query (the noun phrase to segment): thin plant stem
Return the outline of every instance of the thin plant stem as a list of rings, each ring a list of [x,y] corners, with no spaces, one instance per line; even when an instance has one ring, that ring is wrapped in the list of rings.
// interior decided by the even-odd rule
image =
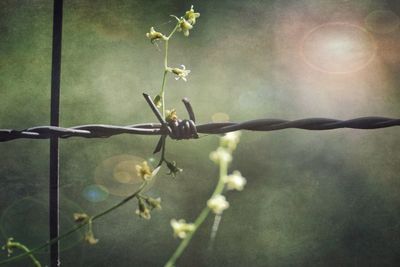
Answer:
[[[164,64],[164,70],[161,88],[160,93],[162,104],[162,115],[165,120],[166,118],[165,97],[166,79],[167,75],[169,71],[168,62],[168,54],[169,40],[173,35],[179,27],[179,23],[177,23],[173,30],[171,32],[168,36],[165,41],[165,45]],[[162,148],[161,157],[158,166],[160,166],[165,160],[165,158],[166,136],[163,136],[162,143]]]
[[[168,73],[167,69],[166,71],[165,69],[163,76],[161,91],[160,93],[162,101],[162,115],[165,120],[166,113],[165,115],[166,112],[165,109],[165,89],[166,81],[166,77]],[[166,41],[166,46],[167,48],[168,41]]]
[[[9,258],[0,262],[0,265],[17,260],[29,255],[29,256],[33,256],[32,254],[35,252],[43,249],[58,241],[63,239],[87,225],[91,222],[95,221],[95,220],[100,218],[116,209],[130,201],[130,200],[134,198],[144,190],[148,183],[147,181],[144,181],[137,191],[132,194],[124,199],[120,202],[106,210],[92,217],[91,220],[88,220],[78,225],[61,235],[56,238],[50,240],[43,244],[39,246],[29,250],[29,249],[25,250],[25,252],[16,256],[12,257]]]
[[[169,44],[169,40],[173,35],[175,33],[179,26],[179,23],[177,23],[173,30],[171,32],[168,36],[165,41],[165,45],[164,62],[164,70],[161,88],[160,93],[162,101],[162,114],[165,120],[165,93],[166,81],[166,77],[169,71],[168,62],[168,54]]]
[[[25,252],[29,252],[30,251],[28,247],[18,242],[14,242],[12,238],[10,238],[7,243],[7,245],[2,248],[13,249],[17,249],[21,250]],[[41,263],[39,262],[33,254],[30,254],[29,256],[33,263],[35,267],[42,267]]]
[[[194,223],[194,230],[187,235],[181,242],[175,251],[165,265],[165,267],[173,267],[178,258],[179,258],[187,247],[191,240],[193,236],[198,229],[203,223],[211,211],[207,205],[201,212],[196,219]],[[224,178],[227,174],[228,168],[228,163],[225,161],[220,161],[219,168],[219,179],[217,184],[211,197],[211,198],[222,193],[224,189]]]

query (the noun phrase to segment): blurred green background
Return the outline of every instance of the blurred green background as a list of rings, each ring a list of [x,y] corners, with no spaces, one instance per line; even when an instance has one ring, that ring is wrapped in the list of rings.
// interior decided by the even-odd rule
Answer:
[[[192,71],[187,83],[169,77],[167,83],[167,108],[175,107],[181,117],[187,117],[180,99],[185,96],[190,98],[200,123],[228,117],[230,121],[265,118],[299,119],[309,117],[329,117],[343,119],[372,115],[377,116],[400,117],[400,3],[396,1],[369,0],[181,1],[94,0],[90,1],[68,0],[64,6],[61,99],[61,125],[66,126],[94,123],[121,125],[157,121],[140,94],[157,94],[161,85],[163,54],[144,37],[152,25],[162,32],[169,32],[175,25],[169,14],[182,15],[193,4],[201,15],[188,39],[177,33],[170,43],[170,66],[184,65]],[[264,133],[244,132],[229,170],[240,170],[249,182],[243,192],[228,192],[227,198],[232,206],[224,212],[214,245],[210,246],[210,234],[213,218],[208,218],[176,266],[396,266],[400,260],[400,152],[399,128],[388,128],[368,131],[344,129],[320,132],[293,130]],[[217,136],[205,136],[195,141],[168,141],[166,157],[177,162],[185,171],[175,179],[162,173],[148,194],[163,199],[163,211],[154,213],[149,222],[135,216],[136,202],[132,202],[95,223],[94,230],[100,241],[95,247],[80,241],[82,237],[79,233],[62,243],[62,266],[163,266],[178,244],[168,223],[173,217],[193,221],[207,201],[217,180],[218,170],[209,159],[209,153],[219,145]],[[1,0],[0,5],[0,128],[20,129],[49,124],[49,115],[52,15],[52,0]],[[158,137],[121,135],[106,139],[73,138],[61,141],[61,233],[73,226],[72,213],[80,210],[94,215],[121,200],[123,195],[137,189],[137,176],[129,184],[119,183],[112,175],[117,165],[129,172],[129,167],[151,157]],[[47,240],[47,207],[49,142],[45,140],[16,140],[0,144],[0,226],[1,244],[11,235],[31,248]],[[7,266],[30,266],[28,259]],[[49,260],[45,251],[37,256],[45,264]],[[3,250],[0,260],[7,257]],[[98,187],[99,182],[108,188]]]

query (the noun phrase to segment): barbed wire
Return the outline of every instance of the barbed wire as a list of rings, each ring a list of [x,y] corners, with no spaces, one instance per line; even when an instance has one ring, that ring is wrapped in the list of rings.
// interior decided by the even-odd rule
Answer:
[[[396,126],[400,126],[400,119],[381,117],[363,117],[347,120],[341,120],[326,118],[310,118],[295,120],[271,119],[259,119],[236,123],[234,122],[224,122],[208,123],[195,125],[195,116],[191,105],[187,97],[182,100],[188,112],[190,120],[175,120],[166,122],[162,116],[149,95],[143,94],[146,100],[159,121],[159,123],[144,123],[125,126],[119,126],[100,124],[94,124],[74,126],[69,128],[50,126],[42,126],[34,127],[22,130],[4,129],[0,129],[0,142],[4,142],[16,139],[26,138],[27,139],[47,139],[52,136],[56,136],[60,138],[81,137],[88,138],[105,138],[122,134],[153,135],[167,135],[176,140],[198,138],[198,134],[220,134],[239,130],[260,131],[273,131],[287,129],[291,128],[309,130],[329,130],[342,128],[361,129],[376,129]]]

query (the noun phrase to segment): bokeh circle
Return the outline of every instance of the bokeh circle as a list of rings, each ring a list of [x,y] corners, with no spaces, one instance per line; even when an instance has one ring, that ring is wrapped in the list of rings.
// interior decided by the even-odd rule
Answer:
[[[300,50],[301,56],[305,63],[312,68],[321,72],[336,74],[344,74],[359,71],[367,66],[374,58],[376,54],[376,44],[370,33],[365,29],[353,24],[338,22],[321,24],[314,28],[306,34],[302,41]]]
[[[111,157],[105,160],[96,167],[94,179],[96,184],[100,186],[108,192],[113,195],[120,196],[126,196],[130,195],[138,189],[143,182],[142,178],[137,175],[136,166],[140,164],[146,160],[144,158],[126,154]]]

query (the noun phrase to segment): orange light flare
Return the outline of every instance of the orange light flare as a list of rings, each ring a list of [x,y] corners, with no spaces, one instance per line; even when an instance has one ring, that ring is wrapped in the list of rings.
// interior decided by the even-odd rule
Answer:
[[[108,194],[119,196],[128,196],[137,190],[143,182],[142,178],[138,176],[136,169],[136,165],[140,164],[146,159],[132,155],[124,154],[111,157],[106,159],[97,166],[95,173],[94,179],[96,184],[102,188],[107,190]],[[149,164],[152,165],[154,161],[152,159],[148,159]],[[153,183],[155,179],[153,179],[150,183],[147,188],[150,188]]]
[[[276,63],[279,70],[279,75],[285,75],[284,84],[281,84],[293,98],[293,104],[299,108],[304,115],[335,116],[346,118],[353,116],[363,115],[367,112],[384,113],[384,106],[378,107],[379,101],[384,101],[387,91],[391,88],[393,78],[387,68],[386,57],[393,61],[399,55],[387,56],[386,51],[395,51],[390,48],[395,42],[391,42],[367,28],[364,15],[355,19],[355,14],[350,22],[335,21],[331,22],[324,22],[317,25],[313,19],[298,11],[290,10],[277,24],[275,33],[276,51]],[[370,103],[378,99],[376,108]]]
[[[367,67],[373,60],[376,54],[377,46],[371,34],[365,29],[353,24],[338,22],[333,22],[320,25],[308,32],[304,37],[300,45],[300,54],[303,61],[312,68],[318,71],[333,74],[345,74],[359,71]]]

